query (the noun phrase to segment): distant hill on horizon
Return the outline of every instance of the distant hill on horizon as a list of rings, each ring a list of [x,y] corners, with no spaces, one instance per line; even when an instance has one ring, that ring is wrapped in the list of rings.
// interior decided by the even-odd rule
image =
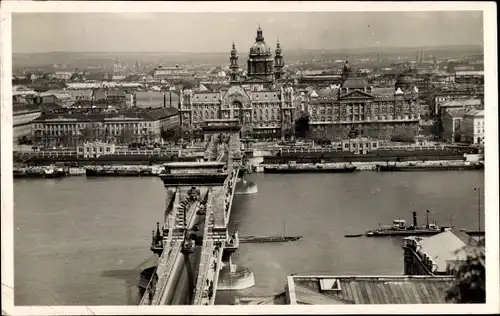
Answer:
[[[121,62],[133,63],[137,60],[142,65],[180,64],[207,65],[224,65],[228,64],[229,51],[226,52],[138,52],[54,52],[32,53],[13,53],[13,65],[15,69],[26,67],[35,67],[46,68],[56,64],[63,64],[68,65],[72,68],[84,68],[90,65],[104,65],[111,68],[117,57]],[[455,45],[450,46],[406,47],[371,47],[355,49],[293,49],[289,50],[283,49],[285,63],[300,61],[309,62],[315,59],[330,60],[343,59],[347,57],[373,57],[377,55],[382,59],[390,59],[415,60],[418,48],[422,50],[426,56],[432,55],[438,58],[458,58],[471,55],[483,55],[483,47],[479,45]],[[239,53],[242,60],[246,57],[247,51],[242,49]]]
[[[438,50],[461,49],[482,49],[484,45],[466,44],[461,45],[451,45],[429,46],[419,46],[397,47],[398,46],[379,47],[343,48],[327,49],[293,49],[287,50],[283,47],[284,51],[296,53],[305,52],[326,52],[330,53],[341,52],[375,52],[373,53],[392,51],[390,52],[405,51],[410,50],[415,51],[418,49],[426,51],[427,50]],[[136,55],[141,54],[154,55],[158,54],[177,55],[185,54],[202,55],[211,55],[226,54],[230,51],[208,52],[188,52],[190,51],[182,52],[161,51],[151,52],[125,52],[115,51],[109,52],[101,51],[103,52],[87,51],[61,51],[39,52],[22,52],[13,53],[13,55],[42,54],[85,54],[102,55],[106,54],[117,55]]]

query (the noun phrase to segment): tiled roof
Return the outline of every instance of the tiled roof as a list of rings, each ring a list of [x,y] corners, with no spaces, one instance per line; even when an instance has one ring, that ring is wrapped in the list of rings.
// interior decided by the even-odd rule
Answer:
[[[137,102],[154,100],[155,101],[159,101],[163,102],[164,98],[164,96],[163,92],[155,91],[137,91],[135,94]]]
[[[467,111],[466,115],[469,116],[484,117],[484,110],[472,110],[468,112]]]
[[[442,107],[461,106],[468,106],[479,105],[481,104],[481,100],[479,99],[467,99],[463,100],[451,100],[445,101],[439,104],[441,108]]]
[[[469,110],[463,109],[455,109],[451,108],[453,109],[447,109],[446,111],[451,117],[455,118],[459,118],[464,116],[468,111]]]
[[[325,97],[336,98],[338,94],[339,90],[337,89],[321,89],[317,91],[318,96],[321,97]]]
[[[102,112],[97,112],[85,113],[75,112],[57,113],[43,114],[32,122],[44,122],[47,120],[55,120],[53,121],[62,120],[70,120],[83,122],[102,121],[110,119],[117,119],[121,118],[126,119],[132,119],[150,121],[177,115],[178,111],[174,108],[164,108],[146,111],[135,109],[128,109],[117,112],[106,113]]]
[[[369,86],[369,85],[365,79],[358,77],[352,77],[354,78],[349,78],[342,84],[342,88],[357,89],[364,89],[364,88]]]
[[[215,83],[203,83],[203,84],[208,90],[213,91],[217,91],[217,92],[224,88],[227,88],[227,85]]]
[[[395,89],[391,87],[392,88],[372,88],[371,93],[373,96],[380,97],[391,97],[394,95]]]
[[[288,287],[289,291],[293,291],[291,297],[295,297],[296,302],[292,302],[292,304],[423,304],[439,304],[446,303],[445,298],[446,289],[450,286],[455,277],[407,276],[389,276],[385,277],[369,276],[365,277],[349,276],[292,276],[288,278],[289,283]],[[333,281],[340,287],[328,289],[321,288],[321,280],[326,280]]]
[[[99,84],[97,83],[68,83],[68,88],[73,89],[85,89],[98,88],[99,86]]]
[[[30,103],[28,104],[13,104],[13,113],[19,112],[32,111],[50,111],[61,108],[58,104],[52,103],[42,103],[40,104]]]

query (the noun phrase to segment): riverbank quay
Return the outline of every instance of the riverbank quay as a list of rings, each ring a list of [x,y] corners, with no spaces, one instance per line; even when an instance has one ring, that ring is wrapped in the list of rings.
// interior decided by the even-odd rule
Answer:
[[[420,168],[426,171],[430,171],[437,170],[442,171],[442,167],[446,167],[450,170],[461,170],[463,169],[478,170],[482,167],[473,168],[477,163],[460,160],[446,160],[424,161],[419,161],[415,160],[413,161],[408,161],[400,163],[392,163],[388,164],[387,161],[377,161],[365,162],[359,161],[351,162],[347,164],[342,162],[334,163],[319,163],[315,164],[309,163],[304,163],[292,165],[296,168],[299,166],[304,169],[327,168],[335,169],[336,168],[340,169],[349,166],[356,167],[356,171],[380,171],[380,166],[396,166],[400,168],[412,167],[417,169]],[[254,172],[265,172],[266,168],[277,168],[288,169],[291,164],[266,164],[262,163],[254,168]]]

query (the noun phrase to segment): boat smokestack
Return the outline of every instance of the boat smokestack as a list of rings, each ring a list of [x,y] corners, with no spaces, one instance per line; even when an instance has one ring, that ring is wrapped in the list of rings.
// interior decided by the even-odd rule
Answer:
[[[415,212],[413,212],[413,226],[416,227],[417,227],[417,213]]]

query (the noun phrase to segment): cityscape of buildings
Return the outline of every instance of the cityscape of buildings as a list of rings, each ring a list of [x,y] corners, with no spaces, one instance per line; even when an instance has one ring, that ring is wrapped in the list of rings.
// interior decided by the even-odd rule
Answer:
[[[426,139],[451,143],[483,144],[484,138],[484,69],[481,56],[447,60],[425,59],[422,51],[417,50],[417,59],[382,66],[377,55],[374,67],[357,66],[354,60],[347,58],[337,68],[313,70],[286,64],[286,44],[275,43],[274,55],[265,40],[263,31],[259,26],[254,44],[250,48],[245,68],[241,65],[240,54],[233,42],[228,65],[195,71],[184,65],[160,66],[143,73],[138,60],[129,67],[117,59],[111,67],[112,71],[91,69],[87,70],[63,71],[56,64],[53,71],[41,71],[26,69],[13,77],[14,140],[15,144],[30,144],[47,147],[65,145],[68,137],[85,139],[83,129],[102,128],[103,132],[95,131],[95,140],[105,141],[127,133],[128,126],[132,123],[134,140],[149,145],[160,141],[162,133],[175,130],[185,139],[198,137],[205,119],[239,119],[246,134],[258,139],[289,138],[295,135],[299,119],[307,118],[308,137],[329,141],[347,138],[350,134],[384,140],[421,137]],[[178,125],[163,122],[173,115],[177,117]],[[139,129],[141,126],[155,126],[156,130]]]

